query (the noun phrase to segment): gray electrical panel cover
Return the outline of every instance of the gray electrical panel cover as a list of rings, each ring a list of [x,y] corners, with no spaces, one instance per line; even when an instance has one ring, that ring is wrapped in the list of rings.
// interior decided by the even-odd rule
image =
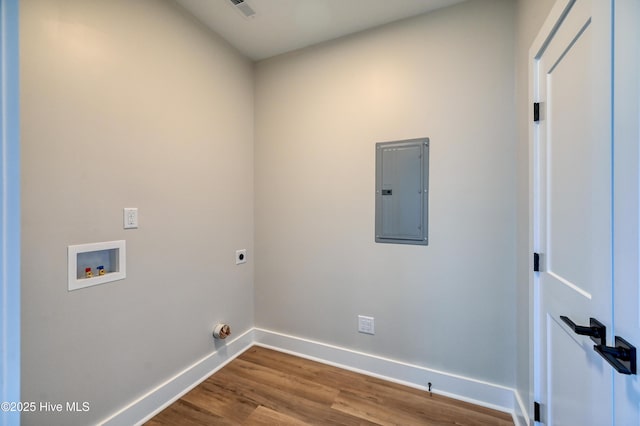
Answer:
[[[376,143],[376,188],[375,241],[381,243],[428,245],[428,178],[429,156],[429,138],[419,138],[410,140]]]

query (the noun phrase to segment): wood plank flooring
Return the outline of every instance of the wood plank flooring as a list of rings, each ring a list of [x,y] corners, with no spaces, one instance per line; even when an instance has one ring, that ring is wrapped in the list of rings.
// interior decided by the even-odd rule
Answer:
[[[512,417],[507,414],[367,376],[260,347],[254,346],[146,423],[147,426],[173,425],[346,425],[424,425],[513,426]]]

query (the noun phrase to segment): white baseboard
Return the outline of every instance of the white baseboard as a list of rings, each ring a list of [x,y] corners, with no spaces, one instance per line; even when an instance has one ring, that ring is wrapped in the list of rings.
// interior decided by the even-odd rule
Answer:
[[[287,335],[263,329],[254,328],[255,345],[261,346],[285,352],[298,356],[416,388],[426,390],[428,381],[432,383],[432,392],[485,407],[509,413],[514,415],[516,398],[514,390],[507,387],[453,374],[418,366],[319,342]]]
[[[513,390],[514,404],[514,408],[513,417],[515,426],[529,426],[529,417],[527,408],[517,390]]]
[[[147,421],[253,345],[261,346],[401,384],[420,389],[427,390],[427,383],[432,382],[432,392],[511,414],[516,426],[527,426],[527,411],[521,399],[515,390],[504,386],[427,368],[319,342],[254,327],[213,353],[195,363],[100,423],[106,426],[139,425]]]
[[[230,341],[212,353],[193,364],[103,421],[98,424],[108,426],[121,426],[140,425],[147,421],[230,362],[254,344],[254,328]]]

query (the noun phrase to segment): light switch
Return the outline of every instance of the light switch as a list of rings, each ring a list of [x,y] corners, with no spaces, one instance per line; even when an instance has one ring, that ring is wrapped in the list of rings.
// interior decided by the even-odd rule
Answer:
[[[138,228],[138,208],[124,208],[124,229],[133,229]]]

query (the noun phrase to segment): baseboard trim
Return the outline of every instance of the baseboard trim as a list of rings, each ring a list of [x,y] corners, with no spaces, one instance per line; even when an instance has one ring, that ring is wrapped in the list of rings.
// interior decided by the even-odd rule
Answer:
[[[214,352],[201,359],[142,396],[108,418],[98,424],[106,426],[120,426],[141,425],[170,405],[249,348],[254,345],[254,329],[250,329],[236,338],[227,342]]]
[[[514,403],[514,390],[507,387],[406,363],[311,340],[297,337],[255,327],[254,334],[256,345],[288,353],[305,358],[420,389],[426,390],[428,381],[433,384],[432,391],[436,393],[485,407],[513,414],[515,410]]]
[[[427,390],[427,383],[432,382],[432,392],[492,409],[510,413],[516,426],[527,426],[527,411],[518,393],[513,389],[504,386],[394,360],[333,345],[259,328],[252,328],[207,356],[196,362],[98,424],[107,426],[140,425],[147,421],[251,347],[255,345],[279,351],[419,389]]]
[[[513,391],[514,403],[514,410],[513,414],[514,422],[515,426],[529,426],[529,418],[528,411],[518,391],[516,390]]]

